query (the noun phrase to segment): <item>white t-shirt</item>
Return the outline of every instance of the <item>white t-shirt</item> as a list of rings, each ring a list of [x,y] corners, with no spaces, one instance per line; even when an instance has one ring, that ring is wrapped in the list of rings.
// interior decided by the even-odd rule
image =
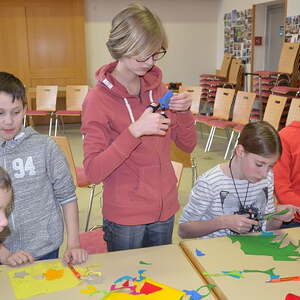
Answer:
[[[219,216],[233,214],[238,212],[242,206],[256,211],[260,216],[264,214],[275,212],[275,206],[273,196],[274,185],[273,184],[273,172],[269,171],[267,178],[255,183],[249,183],[248,193],[247,191],[248,181],[246,180],[235,179],[235,184],[238,192],[238,196],[234,186],[232,178],[225,175],[219,165],[217,165],[199,177],[195,185],[192,190],[189,201],[185,207],[179,222],[182,223],[193,221],[205,220],[209,220]],[[223,229],[201,237],[205,238],[212,237],[217,237],[235,234],[235,233],[228,229]],[[264,221],[260,221],[260,225],[253,230],[258,231],[265,230],[266,222]]]

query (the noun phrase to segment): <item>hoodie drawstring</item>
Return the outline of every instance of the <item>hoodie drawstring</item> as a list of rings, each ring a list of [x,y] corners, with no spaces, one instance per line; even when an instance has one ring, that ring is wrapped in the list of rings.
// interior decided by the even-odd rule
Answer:
[[[131,107],[127,99],[128,98],[123,98],[123,99],[125,103],[125,105],[128,111],[130,118],[130,119],[132,123],[135,122],[135,121]],[[154,104],[153,95],[153,91],[151,90],[149,90],[149,97],[151,105],[153,102]]]

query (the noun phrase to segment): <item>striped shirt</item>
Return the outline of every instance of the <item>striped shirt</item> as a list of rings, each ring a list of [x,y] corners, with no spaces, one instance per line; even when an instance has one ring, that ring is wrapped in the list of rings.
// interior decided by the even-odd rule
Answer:
[[[217,165],[200,176],[192,190],[189,201],[185,207],[179,222],[182,223],[203,220],[209,220],[219,216],[237,213],[241,207],[250,208],[256,210],[260,216],[264,214],[275,212],[275,206],[273,196],[273,192],[274,188],[273,183],[273,171],[268,172],[268,177],[256,183],[249,183],[249,189],[248,186],[248,181],[246,180],[235,179],[236,190],[235,189],[232,178],[225,175],[219,165]],[[211,237],[217,237],[235,234],[229,229],[222,229],[202,237],[206,238]],[[260,225],[253,229],[256,231],[266,230],[266,221],[260,221]]]

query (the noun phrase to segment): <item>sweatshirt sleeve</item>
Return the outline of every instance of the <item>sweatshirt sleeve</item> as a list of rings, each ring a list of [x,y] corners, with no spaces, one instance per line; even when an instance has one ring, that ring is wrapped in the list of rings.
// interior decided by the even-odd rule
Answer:
[[[113,141],[108,131],[109,129],[109,121],[100,106],[92,96],[94,94],[89,94],[83,106],[82,126],[81,131],[84,136],[83,146],[84,152],[84,166],[86,174],[89,180],[94,183],[97,184],[101,182],[123,163],[131,154],[141,142],[140,138],[135,138],[130,132],[128,128],[121,132]]]
[[[277,162],[274,167],[275,191],[276,196],[280,204],[291,204],[300,207],[300,195],[295,192],[292,186],[291,174],[292,174],[291,168],[293,163],[290,145],[288,141],[281,135],[282,148],[283,148],[282,154],[280,158]]]
[[[175,122],[174,126],[172,128],[171,137],[172,139],[175,143],[178,148],[185,152],[191,153],[195,147],[197,143],[197,138],[196,129],[193,116],[191,112],[189,110],[188,112],[182,113],[179,112],[173,113]]]
[[[75,190],[75,186],[73,180],[67,161],[64,155],[55,142],[50,137],[47,146],[47,157],[46,155],[47,163],[46,161],[47,167],[47,172],[52,184],[54,195],[56,200],[62,205],[72,201],[77,201]]]

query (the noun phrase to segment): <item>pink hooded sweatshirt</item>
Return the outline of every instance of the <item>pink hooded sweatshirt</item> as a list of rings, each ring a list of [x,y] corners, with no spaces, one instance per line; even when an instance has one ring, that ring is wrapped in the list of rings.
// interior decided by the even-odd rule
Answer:
[[[140,78],[141,82],[141,90],[138,96],[130,95],[125,87],[118,82],[111,74],[117,63],[113,62],[100,68],[95,75],[98,81],[95,87],[90,90],[83,104],[82,126],[81,131],[84,136],[84,166],[86,174],[90,181],[94,183],[104,183],[103,205],[103,217],[118,224],[127,225],[134,225],[147,224],[159,221],[165,221],[176,213],[179,207],[175,173],[170,160],[170,147],[172,140],[184,151],[191,153],[196,144],[196,132],[191,112],[179,113],[167,111],[167,115],[171,120],[171,125],[165,136],[143,136],[137,139],[131,134],[128,128],[132,122],[138,119],[151,102],[157,103],[162,95],[167,91],[162,81],[162,75],[160,69],[155,66],[147,74]]]

